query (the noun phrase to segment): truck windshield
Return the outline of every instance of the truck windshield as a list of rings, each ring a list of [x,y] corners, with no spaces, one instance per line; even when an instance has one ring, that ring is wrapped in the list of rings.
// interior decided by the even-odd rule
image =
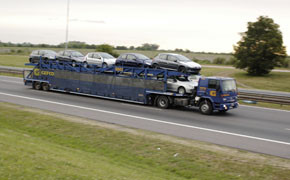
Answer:
[[[236,84],[235,80],[223,80],[222,83],[222,91],[236,91],[237,87],[236,89]]]

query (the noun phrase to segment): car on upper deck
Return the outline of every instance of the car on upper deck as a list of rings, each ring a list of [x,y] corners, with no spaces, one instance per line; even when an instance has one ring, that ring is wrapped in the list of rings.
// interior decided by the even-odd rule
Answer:
[[[155,57],[152,62],[152,67],[155,68],[159,68],[172,70],[176,70],[180,72],[194,74],[199,74],[199,73],[201,69],[201,65],[197,63],[194,62],[188,58],[182,55],[173,53],[161,53]]]
[[[84,62],[86,65],[93,64],[97,65],[104,68],[114,65],[116,61],[116,58],[109,54],[104,52],[90,52],[92,53],[88,53],[84,58]]]
[[[142,54],[136,53],[123,53],[125,54],[121,54],[117,59],[115,64],[117,65],[115,66],[119,66],[121,65],[125,66],[142,67],[151,67],[152,60],[148,57]]]
[[[61,51],[57,53],[56,60],[61,61],[68,61],[73,63],[74,65],[77,62],[83,62],[84,60],[84,55],[81,53],[77,51],[71,50],[64,50],[66,51]]]
[[[33,50],[29,57],[29,62],[32,63],[38,63],[41,57],[42,59],[43,60],[55,60],[57,53],[55,51],[49,50]]]

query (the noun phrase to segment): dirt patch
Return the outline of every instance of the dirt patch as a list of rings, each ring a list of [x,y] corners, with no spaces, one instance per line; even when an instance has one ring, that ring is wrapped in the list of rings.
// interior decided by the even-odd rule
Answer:
[[[264,165],[266,164],[275,166],[285,168],[290,170],[290,160],[272,156],[250,152],[244,151],[237,149],[227,147],[198,141],[181,138],[176,137],[168,135],[160,134],[148,131],[137,129],[130,128],[123,126],[113,124],[105,123],[94,120],[79,117],[58,113],[32,108],[6,103],[1,103],[0,101],[0,105],[28,112],[38,113],[39,114],[46,115],[62,119],[72,122],[96,126],[129,133],[133,135],[136,135],[148,138],[157,139],[165,141],[179,144],[187,146],[201,149],[221,154],[225,155],[225,157],[232,156],[231,160],[241,161],[242,158],[244,161],[253,163],[253,161],[258,165]]]

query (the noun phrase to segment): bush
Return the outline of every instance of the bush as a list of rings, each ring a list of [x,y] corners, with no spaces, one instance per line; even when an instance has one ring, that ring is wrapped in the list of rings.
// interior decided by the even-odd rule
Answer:
[[[236,64],[238,60],[234,57],[232,57],[224,63],[227,65],[235,65]]]
[[[208,60],[201,60],[194,58],[192,60],[197,63],[200,64],[210,64],[212,63]]]
[[[225,58],[217,57],[219,58],[215,58],[213,61],[213,64],[225,64],[226,60]]]

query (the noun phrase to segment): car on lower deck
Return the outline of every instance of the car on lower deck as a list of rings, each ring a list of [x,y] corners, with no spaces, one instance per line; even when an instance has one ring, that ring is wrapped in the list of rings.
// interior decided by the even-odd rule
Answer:
[[[116,58],[109,54],[104,52],[92,52],[87,54],[84,59],[84,63],[87,65],[94,64],[100,67],[104,67],[105,68],[114,65],[116,61]]]
[[[154,58],[152,62],[152,67],[155,68],[159,68],[172,70],[176,70],[180,72],[194,74],[199,74],[199,73],[201,69],[201,65],[199,64],[194,62],[188,58],[182,55],[173,53],[161,53]]]
[[[189,80],[187,76],[179,76],[175,77],[169,77],[167,80],[167,90],[169,91],[176,92],[180,94],[192,94],[194,89],[198,86],[198,81],[193,81]]]
[[[117,58],[116,63],[117,66],[123,65],[124,66],[143,67],[151,67],[152,60],[148,57],[142,54],[136,53],[125,53],[123,54],[122,54]]]

